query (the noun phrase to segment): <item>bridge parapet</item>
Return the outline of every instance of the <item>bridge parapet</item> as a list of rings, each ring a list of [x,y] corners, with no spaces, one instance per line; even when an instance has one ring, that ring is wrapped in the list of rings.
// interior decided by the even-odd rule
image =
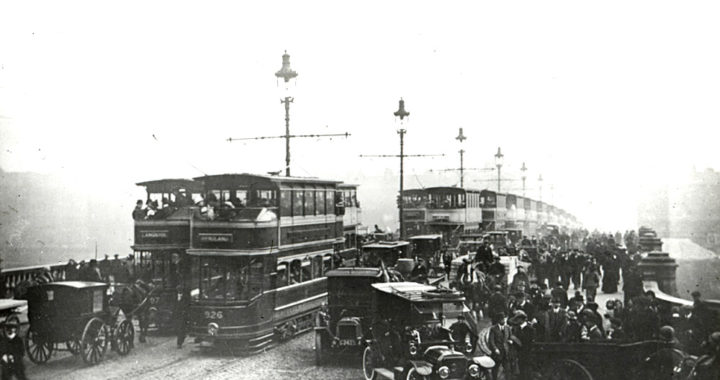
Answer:
[[[668,253],[655,251],[645,254],[638,265],[643,281],[655,281],[662,292],[673,296],[677,295],[676,278],[676,270],[678,265],[674,259],[670,257]]]

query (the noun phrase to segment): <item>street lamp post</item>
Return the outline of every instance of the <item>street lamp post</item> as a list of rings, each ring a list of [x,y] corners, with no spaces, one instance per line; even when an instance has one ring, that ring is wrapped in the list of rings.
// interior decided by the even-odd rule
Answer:
[[[539,199],[542,203],[542,187],[543,179],[541,173],[538,178],[539,186]]]
[[[405,110],[404,100],[401,98],[399,101],[399,109],[394,114],[395,116],[400,118],[401,125],[397,132],[400,136],[400,175],[399,184],[400,188],[399,201],[399,218],[400,240],[403,240],[405,236],[403,211],[404,207],[403,202],[404,178],[404,135],[407,131],[403,127],[404,119],[409,116],[410,113]]]
[[[287,95],[288,85],[289,81],[297,77],[298,73],[294,71],[290,68],[290,57],[285,50],[285,52],[282,57],[282,68],[274,74],[277,78],[281,78],[285,81],[286,96],[281,100],[281,104],[284,104],[285,112],[286,140],[286,176],[290,177],[290,149],[289,114],[290,104],[294,101],[293,97]]]
[[[520,170],[522,171],[522,177],[523,197],[527,196],[526,195],[526,173],[527,169],[524,161]]]
[[[498,188],[497,192],[500,193],[501,189],[501,167],[503,166],[503,162],[504,156],[501,151],[502,150],[499,146],[497,152],[495,155],[495,162],[498,172]]]
[[[463,188],[464,186],[464,165],[463,160],[464,152],[466,152],[462,149],[459,151],[460,155],[460,187]],[[459,134],[456,138],[456,140],[460,141],[461,145],[463,142],[466,138],[463,134],[463,128],[459,128]]]

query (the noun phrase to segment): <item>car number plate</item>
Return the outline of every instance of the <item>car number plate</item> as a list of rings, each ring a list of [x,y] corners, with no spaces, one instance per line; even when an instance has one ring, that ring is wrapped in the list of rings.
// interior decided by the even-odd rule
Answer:
[[[340,346],[352,346],[356,345],[356,344],[355,340],[349,339],[344,339],[340,340]]]

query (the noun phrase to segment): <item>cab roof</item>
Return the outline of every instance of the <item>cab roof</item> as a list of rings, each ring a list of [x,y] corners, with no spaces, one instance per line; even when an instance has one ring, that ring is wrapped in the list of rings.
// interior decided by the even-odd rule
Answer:
[[[80,289],[91,288],[105,288],[109,286],[107,283],[101,282],[77,281],[59,281],[57,282],[52,282],[41,284],[35,285],[32,287],[59,287]]]
[[[181,189],[185,189],[189,192],[202,192],[204,187],[202,182],[192,180],[183,178],[176,178],[174,179],[164,179],[147,181],[136,183],[136,185],[146,187],[146,190],[151,193],[170,193]]]
[[[377,283],[371,284],[372,287],[381,292],[392,295],[410,302],[417,303],[433,303],[460,302],[465,300],[464,296],[460,295],[455,296],[451,295],[440,297],[435,297],[426,295],[423,293],[438,289],[434,286],[411,282],[391,282],[389,283]]]
[[[411,240],[416,240],[431,239],[435,239],[442,238],[442,235],[438,234],[429,234],[427,235],[421,235],[415,236],[408,238]]]
[[[362,249],[367,248],[371,248],[388,249],[404,247],[409,245],[409,242],[405,241],[382,241],[380,242],[363,245]]]

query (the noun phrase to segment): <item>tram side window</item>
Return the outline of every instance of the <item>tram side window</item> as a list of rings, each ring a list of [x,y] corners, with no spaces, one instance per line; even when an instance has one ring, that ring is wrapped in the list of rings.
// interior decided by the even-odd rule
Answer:
[[[300,283],[301,281],[301,261],[299,260],[295,260],[291,262],[290,267],[289,283],[290,285]]]
[[[323,215],[327,213],[326,211],[326,207],[325,192],[321,190],[317,190],[315,194],[316,198],[316,215]]]
[[[276,285],[277,288],[282,287],[288,285],[288,275],[287,264],[285,263],[280,263],[277,268]]]
[[[292,190],[282,190],[280,194],[281,214],[283,216],[292,216]]]
[[[330,215],[334,215],[334,191],[330,190],[326,191],[326,198],[325,196],[326,202],[326,213]]]
[[[314,215],[315,215],[315,194],[314,190],[305,190],[304,193],[305,202],[304,207],[304,214],[309,216]]]
[[[303,216],[304,197],[304,193],[302,189],[297,189],[299,190],[293,190],[293,216]]]
[[[323,267],[322,256],[315,256],[312,261],[313,278],[317,278],[322,277],[323,273]]]
[[[312,279],[312,264],[309,258],[305,258],[302,263],[301,270],[302,268],[301,275],[301,281],[304,282],[308,281]]]
[[[276,200],[275,191],[271,190],[255,190],[255,193],[253,202],[253,206],[266,207],[276,207]]]
[[[326,272],[332,269],[332,257],[329,255],[327,255],[323,257],[323,273],[328,273]]]

